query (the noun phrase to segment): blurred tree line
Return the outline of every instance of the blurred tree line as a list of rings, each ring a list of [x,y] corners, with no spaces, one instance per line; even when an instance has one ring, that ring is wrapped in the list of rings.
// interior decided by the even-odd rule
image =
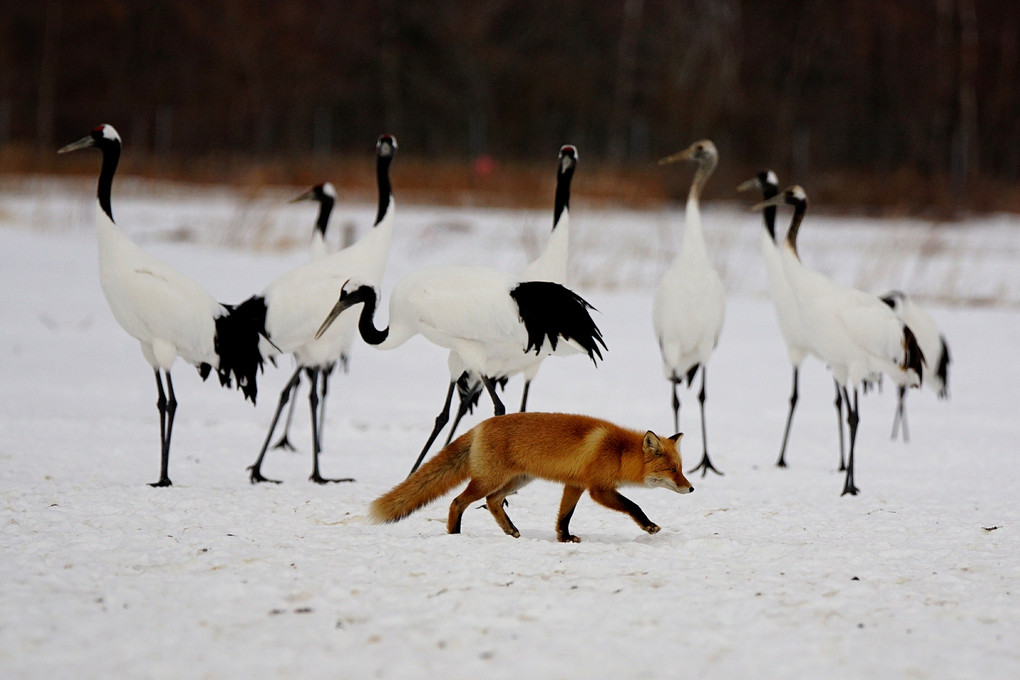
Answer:
[[[481,0],[472,3],[435,0],[0,0],[0,147],[49,152],[100,122],[115,123],[135,153],[184,157],[224,153],[264,159],[364,153],[381,131],[396,133],[404,151],[426,158],[469,159],[486,153],[502,161],[546,161],[563,142],[577,143],[585,160],[616,167],[642,166],[701,137],[713,137],[735,175],[767,164],[807,186],[852,196],[846,185],[868,186],[872,201],[916,191],[917,202],[968,190],[968,205],[1019,209],[1005,198],[1020,176],[1020,6],[1017,0]]]

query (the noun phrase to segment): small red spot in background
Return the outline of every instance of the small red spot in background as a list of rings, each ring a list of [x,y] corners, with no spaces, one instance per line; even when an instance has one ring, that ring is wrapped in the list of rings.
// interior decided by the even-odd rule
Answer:
[[[482,154],[476,157],[472,165],[473,172],[476,176],[484,179],[489,177],[496,171],[498,164],[494,157],[488,154]]]

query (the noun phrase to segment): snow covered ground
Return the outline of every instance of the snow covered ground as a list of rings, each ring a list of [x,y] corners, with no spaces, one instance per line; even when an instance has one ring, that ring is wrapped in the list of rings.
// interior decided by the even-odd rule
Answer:
[[[511,498],[509,512],[523,536],[505,537],[485,510],[468,511],[461,536],[444,533],[448,497],[395,525],[366,524],[367,504],[406,475],[440,405],[447,378],[445,354],[420,339],[388,353],[357,346],[349,375],[334,379],[325,432],[324,475],[357,477],[354,485],[311,485],[307,403],[301,395],[293,432],[299,453],[271,451],[264,471],[285,484],[251,486],[244,469],[255,457],[289,364],[264,374],[257,409],[179,363],[174,375],[179,401],[168,489],[149,488],[159,473],[154,381],[134,342],[116,326],[98,287],[91,182],[3,179],[0,185],[0,676],[6,678],[411,678],[604,678],[1010,678],[1020,676],[1020,573],[1017,386],[1020,382],[1020,219],[999,216],[952,226],[809,217],[801,234],[805,262],[877,293],[895,286],[921,295],[952,343],[951,401],[940,403],[928,389],[909,395],[910,444],[889,440],[895,397],[892,388],[863,398],[857,476],[862,495],[842,498],[830,377],[819,363],[806,362],[786,470],[775,469],[790,377],[757,253],[759,220],[737,204],[706,209],[706,229],[730,293],[724,334],[711,366],[707,409],[712,457],[726,476],[692,479],[698,491],[686,497],[648,488],[625,491],[663,530],[647,536],[629,519],[582,498],[570,527],[584,542],[570,546],[554,541],[559,487],[538,481]],[[548,360],[532,388],[531,409],[589,413],[632,427],[671,434],[669,395],[650,328],[651,289],[673,250],[681,213],[584,209],[573,213],[575,286],[595,305],[610,350],[598,369],[582,358]],[[315,208],[285,205],[288,194],[254,197],[191,187],[158,187],[120,179],[114,187],[115,212],[129,233],[227,302],[239,301],[303,259]],[[520,267],[544,239],[549,214],[400,205],[388,285],[418,266],[483,259],[507,270]],[[701,452],[696,399],[688,392],[682,417],[688,464]],[[340,204],[334,220],[367,228],[374,206]],[[508,386],[507,405],[517,404],[520,382]]]

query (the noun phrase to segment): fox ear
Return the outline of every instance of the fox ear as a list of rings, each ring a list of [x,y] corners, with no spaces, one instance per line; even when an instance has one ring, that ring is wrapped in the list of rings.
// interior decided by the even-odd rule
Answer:
[[[669,439],[675,442],[675,443],[679,443],[683,436],[684,436],[682,432],[679,432],[669,437]]]
[[[649,430],[644,436],[642,447],[645,453],[661,456],[662,454],[662,443],[658,436]]]

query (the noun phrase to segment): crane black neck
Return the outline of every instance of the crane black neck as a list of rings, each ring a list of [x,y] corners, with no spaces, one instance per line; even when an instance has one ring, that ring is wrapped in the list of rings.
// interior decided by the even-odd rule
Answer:
[[[377,215],[374,226],[382,222],[387,213],[392,202],[392,188],[389,176],[389,167],[392,159],[392,155],[383,156],[379,155],[377,162],[377,180],[379,199]]]
[[[324,238],[325,238],[330,217],[335,201],[331,196],[324,194],[319,200],[320,206],[318,216],[316,223],[316,228]]]
[[[777,211],[777,206],[771,205],[764,208],[763,213],[763,218],[765,227],[772,241],[775,243],[776,239],[775,222]],[[762,191],[764,201],[775,197],[778,193],[778,188],[772,185],[765,184]]]
[[[97,198],[101,208],[107,214],[111,221],[114,221],[112,211],[111,194],[113,178],[118,165],[121,152],[121,146],[118,140],[105,140],[99,145],[103,155],[103,160],[97,188]]]
[[[571,166],[558,174],[555,198],[553,229],[555,229],[560,220],[562,213],[569,210],[570,195],[572,178],[575,167]]]
[[[378,345],[385,341],[389,334],[389,327],[378,329],[374,326],[373,316],[377,306],[378,297],[374,287],[362,285],[348,295],[347,307],[361,302],[365,302],[359,317],[358,328],[363,340],[369,345]]]
[[[794,213],[787,234],[786,239],[794,254],[798,254],[796,241],[800,226],[806,212],[807,205],[806,201],[797,201],[793,203],[794,207]]]

